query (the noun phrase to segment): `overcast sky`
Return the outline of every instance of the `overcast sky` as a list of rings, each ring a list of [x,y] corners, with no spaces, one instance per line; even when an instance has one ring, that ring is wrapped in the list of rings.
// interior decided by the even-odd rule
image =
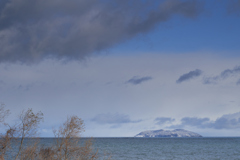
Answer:
[[[42,111],[45,119],[40,128],[40,135],[45,137],[53,136],[52,128],[57,127],[65,120],[67,116],[76,115],[84,120],[86,128],[84,136],[103,137],[131,137],[142,131],[160,129],[185,129],[193,131],[205,136],[240,136],[240,0],[135,0],[53,0],[49,1],[37,0],[0,0],[0,100],[12,113],[7,120],[13,123],[17,120],[16,116],[23,109],[31,108],[35,111]]]

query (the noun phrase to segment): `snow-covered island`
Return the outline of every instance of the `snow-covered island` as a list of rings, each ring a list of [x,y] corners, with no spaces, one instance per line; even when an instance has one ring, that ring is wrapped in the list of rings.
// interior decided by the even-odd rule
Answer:
[[[202,136],[196,133],[182,129],[169,130],[165,130],[161,129],[162,130],[154,130],[144,131],[140,133],[133,137],[143,137],[148,138],[152,137],[152,138],[169,137],[202,137]]]

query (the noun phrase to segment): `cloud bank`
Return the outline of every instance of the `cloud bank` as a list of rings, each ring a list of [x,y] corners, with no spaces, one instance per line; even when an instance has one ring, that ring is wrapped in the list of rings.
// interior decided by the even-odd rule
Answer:
[[[218,75],[213,77],[206,77],[203,79],[203,83],[206,84],[214,84],[221,80],[224,80],[230,77],[240,74],[240,66],[236,66],[235,68],[231,69],[227,69],[223,71]],[[238,82],[237,83],[238,85]]]
[[[185,17],[192,18],[196,17],[201,10],[202,6],[198,0],[167,0],[162,3],[156,0],[147,1],[131,0],[127,1],[115,0],[53,0],[49,1],[35,0],[2,0],[0,3],[0,62],[13,62],[32,63],[40,61],[46,58],[63,59],[82,59],[96,52],[106,49],[131,38],[141,33],[147,32],[154,28],[157,24],[168,20],[174,15],[181,15]]]
[[[239,129],[240,127],[240,112],[238,112],[236,113],[224,115],[219,118],[215,119],[217,120],[212,121],[208,118],[189,117],[185,117],[181,119],[181,124],[177,125],[173,125],[169,127],[172,128],[183,128],[187,126],[190,126],[200,128],[205,128],[222,129]]]
[[[141,120],[131,120],[129,116],[130,115],[121,114],[117,113],[113,114],[107,113],[105,114],[99,114],[97,115],[93,118],[91,120],[99,124],[117,124],[132,123],[137,123],[143,121]]]
[[[193,71],[191,71],[188,73],[184,74],[181,76],[179,78],[176,82],[177,83],[181,83],[185,81],[187,81],[196,77],[200,76],[202,73],[202,71],[198,69],[197,69]]]

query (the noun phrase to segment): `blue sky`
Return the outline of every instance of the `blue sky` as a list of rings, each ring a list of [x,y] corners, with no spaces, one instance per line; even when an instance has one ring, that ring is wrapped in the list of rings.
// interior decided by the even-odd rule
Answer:
[[[135,50],[141,52],[141,51],[152,52],[168,52],[180,53],[189,52],[204,51],[227,52],[231,51],[233,53],[228,53],[234,56],[234,52],[239,51],[239,47],[238,43],[240,35],[238,29],[240,26],[239,18],[239,14],[232,13],[228,11],[227,7],[228,5],[227,1],[204,1],[204,7],[201,13],[198,17],[192,18],[187,18],[179,16],[175,16],[168,21],[164,22],[157,26],[147,34],[141,34],[129,41],[122,43],[117,46],[116,50],[130,51]]]
[[[131,137],[144,130],[163,129],[175,129],[180,128],[194,131],[205,136],[240,136],[240,62],[240,0],[214,0],[210,1],[184,0],[142,1],[134,0],[124,1],[114,0],[110,1],[92,0],[56,0],[45,2],[38,0],[33,2],[28,0],[2,0],[0,5],[0,100],[12,113],[7,119],[13,123],[17,121],[16,116],[22,109],[31,108],[35,111],[43,111],[45,120],[39,130],[41,136],[53,136],[51,127],[57,127],[65,120],[67,116],[76,115],[84,120],[86,127],[84,136],[105,137]]]

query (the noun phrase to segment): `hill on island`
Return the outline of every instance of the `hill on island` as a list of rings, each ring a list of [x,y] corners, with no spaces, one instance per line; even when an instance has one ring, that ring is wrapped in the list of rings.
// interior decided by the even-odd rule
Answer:
[[[135,136],[133,137],[142,137],[149,138],[153,137],[151,138],[169,137],[202,137],[201,135],[193,132],[182,129],[169,130],[165,130],[161,129],[162,130],[153,130],[145,131],[141,132]]]

